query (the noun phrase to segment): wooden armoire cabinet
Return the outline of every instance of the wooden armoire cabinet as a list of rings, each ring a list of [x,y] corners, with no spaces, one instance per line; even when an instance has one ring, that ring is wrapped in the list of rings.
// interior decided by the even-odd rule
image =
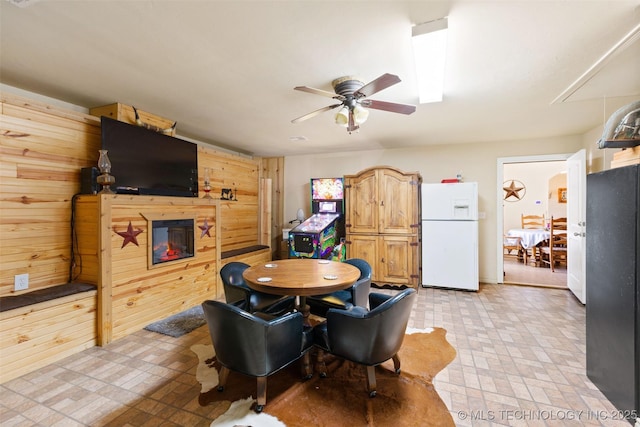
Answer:
[[[405,286],[417,287],[420,280],[420,192],[421,176],[416,172],[408,173],[387,166],[366,169],[355,175],[346,175],[344,184],[345,188],[345,223],[347,251],[347,258],[364,258],[372,267],[373,276],[372,281],[379,285]]]

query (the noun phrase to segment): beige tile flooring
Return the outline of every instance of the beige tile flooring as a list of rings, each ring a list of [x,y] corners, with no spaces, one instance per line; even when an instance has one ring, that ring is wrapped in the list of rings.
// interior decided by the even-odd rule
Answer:
[[[611,420],[617,415],[615,409],[585,375],[585,308],[566,290],[504,285],[481,285],[479,292],[420,288],[410,323],[415,328],[437,326],[447,329],[447,339],[457,350],[457,358],[434,379],[435,388],[451,412],[457,426],[558,426],[573,425],[630,426],[625,422]],[[189,348],[196,343],[211,343],[205,326],[177,339],[142,330],[107,346],[89,349],[32,373],[0,385],[0,426],[208,426],[212,420],[209,409],[198,405],[199,385],[195,379],[197,357]]]

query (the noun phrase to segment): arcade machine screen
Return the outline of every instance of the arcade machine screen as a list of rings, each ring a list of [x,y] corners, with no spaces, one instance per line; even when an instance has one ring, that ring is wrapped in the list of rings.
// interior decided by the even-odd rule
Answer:
[[[315,178],[311,180],[312,196],[312,211],[315,213],[342,213],[342,202],[344,197],[343,188],[343,178]]]
[[[315,178],[310,181],[312,181],[312,200],[343,200],[344,197],[343,192],[343,178]]]

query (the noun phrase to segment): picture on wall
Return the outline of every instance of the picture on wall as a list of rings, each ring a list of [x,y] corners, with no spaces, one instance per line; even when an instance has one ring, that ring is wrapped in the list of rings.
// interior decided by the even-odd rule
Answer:
[[[567,203],[567,188],[558,188],[558,203]]]

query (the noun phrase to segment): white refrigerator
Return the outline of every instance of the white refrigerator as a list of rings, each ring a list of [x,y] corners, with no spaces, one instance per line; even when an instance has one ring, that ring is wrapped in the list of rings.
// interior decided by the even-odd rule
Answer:
[[[421,193],[422,259],[422,287],[438,287],[477,291],[479,287],[478,244],[478,184],[474,182],[459,183],[422,184]]]

